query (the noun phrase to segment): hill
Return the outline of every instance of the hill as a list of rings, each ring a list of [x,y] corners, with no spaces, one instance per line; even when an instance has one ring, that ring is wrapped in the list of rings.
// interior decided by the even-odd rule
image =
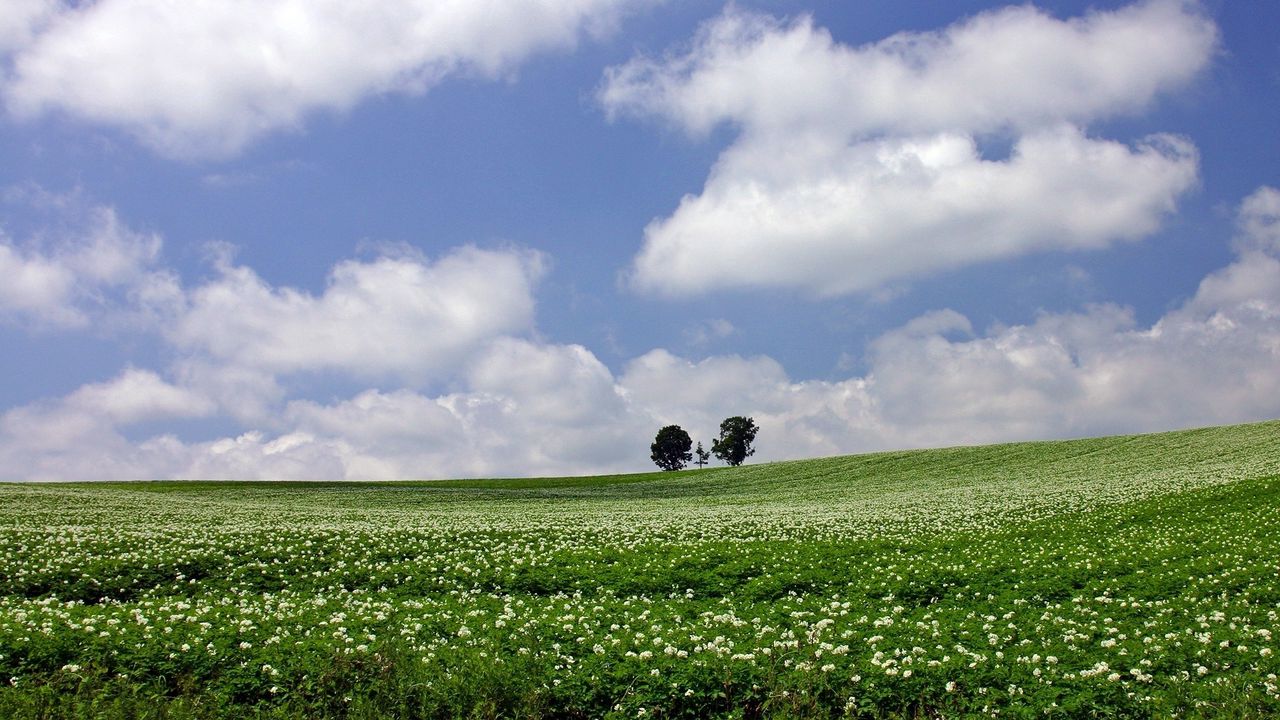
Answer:
[[[385,483],[127,483],[0,486],[0,674],[0,715],[7,717],[852,717],[1018,716],[1211,717],[1280,714],[1275,635],[1280,607],[1280,422],[1149,435],[875,454],[707,470],[612,477]]]

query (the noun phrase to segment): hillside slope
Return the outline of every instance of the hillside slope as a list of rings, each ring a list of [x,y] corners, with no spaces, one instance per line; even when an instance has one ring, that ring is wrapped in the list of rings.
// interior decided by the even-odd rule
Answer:
[[[614,477],[402,483],[149,483],[0,485],[0,678],[0,718],[470,717],[571,718],[1280,717],[1280,422],[1153,435],[876,454],[689,472]]]
[[[668,524],[675,518],[717,526],[766,523],[776,532],[786,534],[796,527],[860,536],[988,526],[1003,519],[1025,520],[1280,474],[1280,420],[1259,423],[1130,436],[879,453],[678,472],[594,477],[473,480],[381,483],[277,483],[163,482],[0,486],[3,494],[26,497],[25,519],[0,510],[0,524],[27,519],[43,505],[52,512],[41,521],[53,525],[73,514],[80,523],[99,517],[138,517],[147,523],[202,518],[215,505],[223,522],[255,522],[262,512],[293,522],[332,525],[358,520],[379,523],[391,516],[404,528],[454,521],[495,528],[512,519],[554,525],[591,519],[644,528]]]

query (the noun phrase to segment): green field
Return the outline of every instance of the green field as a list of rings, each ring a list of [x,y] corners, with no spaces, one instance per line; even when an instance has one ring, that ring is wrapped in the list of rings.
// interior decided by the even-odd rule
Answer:
[[[789,717],[1267,717],[1280,709],[1280,422],[1153,435],[890,453],[684,472],[596,478],[398,483],[163,483],[0,485],[0,717],[499,717],[616,718]]]

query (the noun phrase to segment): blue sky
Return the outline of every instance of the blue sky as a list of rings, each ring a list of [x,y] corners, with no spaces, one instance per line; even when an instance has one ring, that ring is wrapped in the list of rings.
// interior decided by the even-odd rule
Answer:
[[[342,3],[267,3],[17,0],[0,12],[0,446],[0,478],[85,479],[182,477],[355,478],[567,474],[645,470],[655,429],[676,422],[708,446],[722,417],[751,414],[761,426],[757,461],[895,448],[1147,431],[1280,417],[1280,40],[1280,8],[1268,3],[1150,1],[1134,3],[737,2],[387,3],[359,10]]]

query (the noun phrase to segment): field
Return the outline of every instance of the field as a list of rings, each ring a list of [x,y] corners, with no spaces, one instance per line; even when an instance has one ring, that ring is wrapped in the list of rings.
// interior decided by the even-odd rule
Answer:
[[[599,478],[375,484],[171,483],[0,485],[0,717],[531,717],[584,718],[821,717],[1264,717],[1280,713],[1280,422],[1141,436],[894,453],[672,473]]]

